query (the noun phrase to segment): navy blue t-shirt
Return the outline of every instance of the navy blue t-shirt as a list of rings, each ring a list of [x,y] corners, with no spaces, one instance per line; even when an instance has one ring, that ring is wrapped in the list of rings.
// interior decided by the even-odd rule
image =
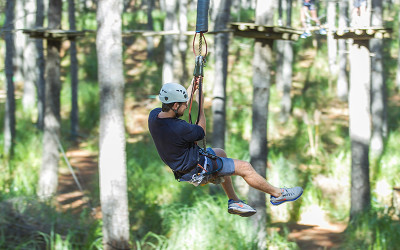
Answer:
[[[157,149],[158,153],[165,164],[169,166],[172,170],[186,173],[193,169],[197,165],[199,157],[199,147],[194,143],[204,138],[205,134],[202,126],[190,124],[181,119],[175,118],[159,118],[158,115],[161,111],[161,108],[156,108],[151,111],[149,115],[148,124],[150,132]]]

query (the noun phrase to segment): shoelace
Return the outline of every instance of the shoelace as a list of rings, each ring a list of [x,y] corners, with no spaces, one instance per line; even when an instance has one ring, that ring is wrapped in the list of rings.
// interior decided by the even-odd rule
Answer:
[[[282,196],[284,197],[294,195],[294,192],[289,192],[288,190],[290,189],[285,187],[283,188],[282,189]]]
[[[248,204],[243,200],[239,200],[237,201],[233,201],[233,203],[241,203]]]

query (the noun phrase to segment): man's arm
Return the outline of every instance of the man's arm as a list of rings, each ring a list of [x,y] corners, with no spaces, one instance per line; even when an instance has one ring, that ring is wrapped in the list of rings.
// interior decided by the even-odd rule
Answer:
[[[187,93],[189,96],[190,97],[192,93],[193,85],[194,81],[194,77],[191,82],[191,83],[187,89]]]

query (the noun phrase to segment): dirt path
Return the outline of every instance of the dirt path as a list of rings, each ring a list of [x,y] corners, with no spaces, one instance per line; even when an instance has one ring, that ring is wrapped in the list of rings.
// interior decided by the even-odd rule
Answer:
[[[83,193],[79,188],[72,175],[69,169],[62,169],[59,178],[59,184],[57,200],[60,209],[65,210],[71,210],[74,212],[80,212],[84,206],[88,206],[89,204],[88,195],[92,186],[97,180],[97,156],[88,151],[77,148],[69,150],[66,153],[68,159],[81,186]]]
[[[294,224],[289,227],[291,232],[289,235],[289,239],[297,242],[300,249],[314,250],[325,249],[332,249],[339,248],[342,242],[343,238],[343,232],[346,226],[343,224],[334,224],[316,225],[298,224]]]

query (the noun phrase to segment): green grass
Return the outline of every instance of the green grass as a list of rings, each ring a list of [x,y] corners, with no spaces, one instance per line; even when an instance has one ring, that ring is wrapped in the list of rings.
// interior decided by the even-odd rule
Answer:
[[[346,238],[344,246],[348,249],[397,249],[400,243],[400,225],[398,220],[392,220],[396,212],[396,209],[392,207],[388,208],[378,206],[374,206],[371,210],[364,213],[357,217],[349,226],[346,231]],[[399,215],[397,210],[397,216]]]
[[[24,197],[15,197],[15,198],[0,202],[1,211],[0,220],[0,248],[3,249],[101,249],[98,239],[101,239],[101,223],[91,218],[88,210],[85,210],[81,213],[77,215],[69,212],[57,212],[53,205],[38,202],[34,197],[30,198]]]

